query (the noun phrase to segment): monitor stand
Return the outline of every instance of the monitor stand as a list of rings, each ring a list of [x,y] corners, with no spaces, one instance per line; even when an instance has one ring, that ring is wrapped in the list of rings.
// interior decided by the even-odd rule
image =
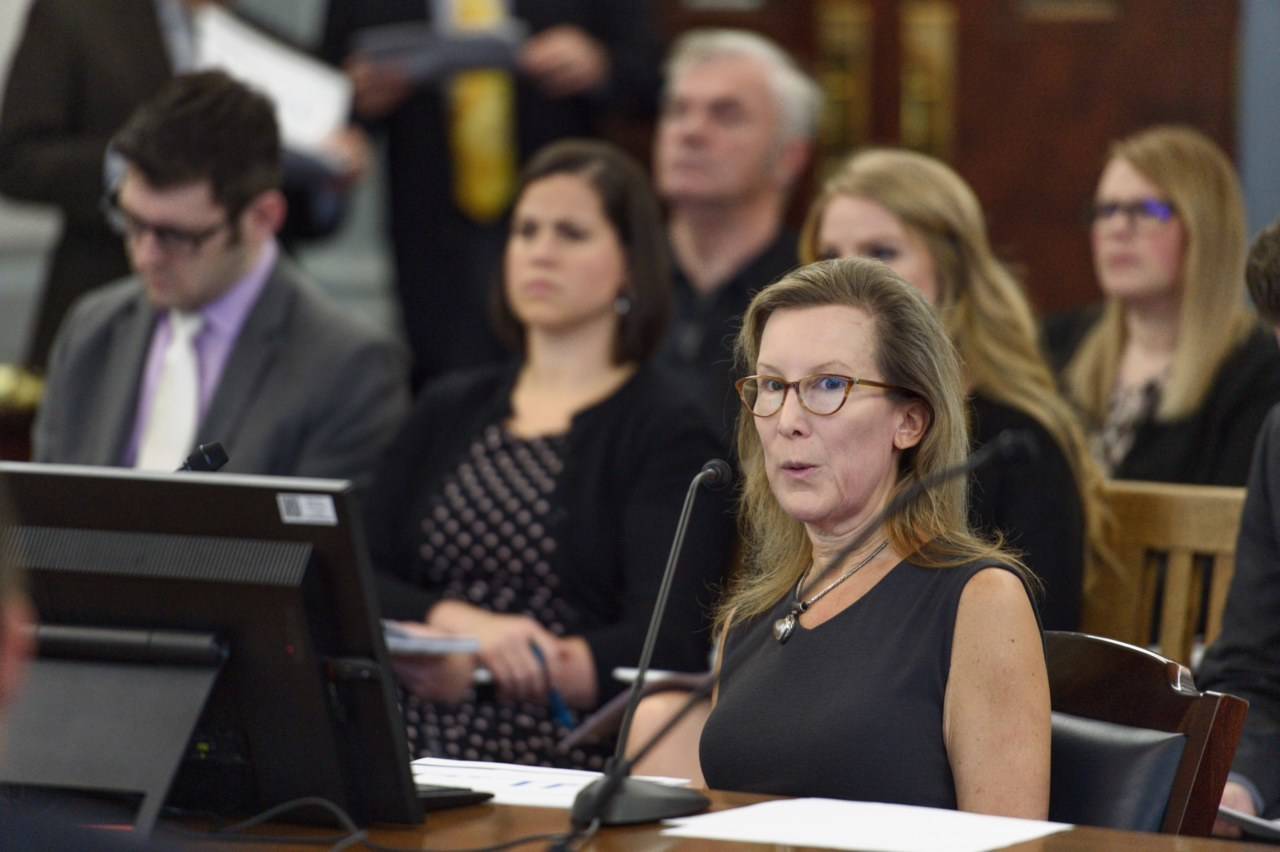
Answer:
[[[0,764],[0,783],[93,794],[125,794],[142,798],[133,829],[142,838],[150,834],[186,751],[194,729],[226,657],[213,635],[172,631],[112,630],[55,626],[37,627],[38,657],[33,662],[21,694],[8,714],[6,752]]]

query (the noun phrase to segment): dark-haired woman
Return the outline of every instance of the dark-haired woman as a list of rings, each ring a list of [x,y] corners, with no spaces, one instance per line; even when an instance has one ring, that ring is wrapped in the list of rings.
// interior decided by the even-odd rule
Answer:
[[[599,768],[606,748],[583,747],[562,755],[555,749],[574,711],[589,711],[618,690],[611,670],[635,664],[685,490],[705,460],[724,453],[713,431],[668,378],[647,364],[660,338],[670,306],[670,285],[659,213],[642,170],[615,149],[600,143],[568,140],[545,148],[525,169],[515,204],[497,301],[499,324],[521,355],[517,364],[448,376],[424,389],[414,414],[381,468],[368,500],[369,534],[385,615],[480,639],[480,652],[462,662],[489,670],[494,681],[448,704],[409,694],[404,702],[412,750],[417,754]],[[658,666],[695,671],[705,666],[708,640],[704,614],[730,554],[733,527],[725,504],[705,494],[695,511],[655,658]],[[427,686],[402,665],[405,684]]]

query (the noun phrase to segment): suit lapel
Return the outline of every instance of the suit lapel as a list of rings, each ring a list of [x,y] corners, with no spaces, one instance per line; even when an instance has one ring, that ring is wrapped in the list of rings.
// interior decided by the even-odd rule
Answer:
[[[283,342],[281,331],[293,306],[297,284],[289,261],[281,256],[245,321],[235,342],[205,416],[198,430],[198,443],[220,442],[228,446],[234,445],[238,432],[249,415],[258,392]]]
[[[150,344],[156,316],[146,299],[145,293],[140,289],[128,309],[117,319],[111,331],[111,340],[106,352],[106,364],[102,372],[101,403],[96,423],[80,424],[87,444],[86,462],[94,464],[113,465],[119,464],[133,430],[145,361]]]

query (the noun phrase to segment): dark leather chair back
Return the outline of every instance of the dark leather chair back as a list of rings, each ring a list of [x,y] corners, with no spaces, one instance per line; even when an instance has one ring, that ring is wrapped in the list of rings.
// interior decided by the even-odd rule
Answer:
[[[1061,713],[1053,713],[1050,820],[1128,830],[1156,832],[1160,830],[1186,742],[1185,735],[1123,725]]]
[[[1053,726],[1050,819],[1093,826],[1205,836],[1209,835],[1243,725],[1248,703],[1238,697],[1196,690],[1186,667],[1144,649],[1113,640],[1081,633],[1048,631],[1045,640],[1054,721]]]

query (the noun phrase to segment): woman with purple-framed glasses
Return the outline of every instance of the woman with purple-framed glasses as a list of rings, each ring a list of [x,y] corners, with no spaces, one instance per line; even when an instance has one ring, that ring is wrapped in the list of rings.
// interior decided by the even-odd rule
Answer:
[[[1106,300],[1100,316],[1077,340],[1056,343],[1065,387],[1085,419],[1095,456],[1113,478],[1223,485],[1244,485],[1254,441],[1268,409],[1280,399],[1280,350],[1246,303],[1243,284],[1246,233],[1243,203],[1236,173],[1226,155],[1207,137],[1188,127],[1158,126],[1114,142],[1090,207],[1090,234],[1097,280]]]

